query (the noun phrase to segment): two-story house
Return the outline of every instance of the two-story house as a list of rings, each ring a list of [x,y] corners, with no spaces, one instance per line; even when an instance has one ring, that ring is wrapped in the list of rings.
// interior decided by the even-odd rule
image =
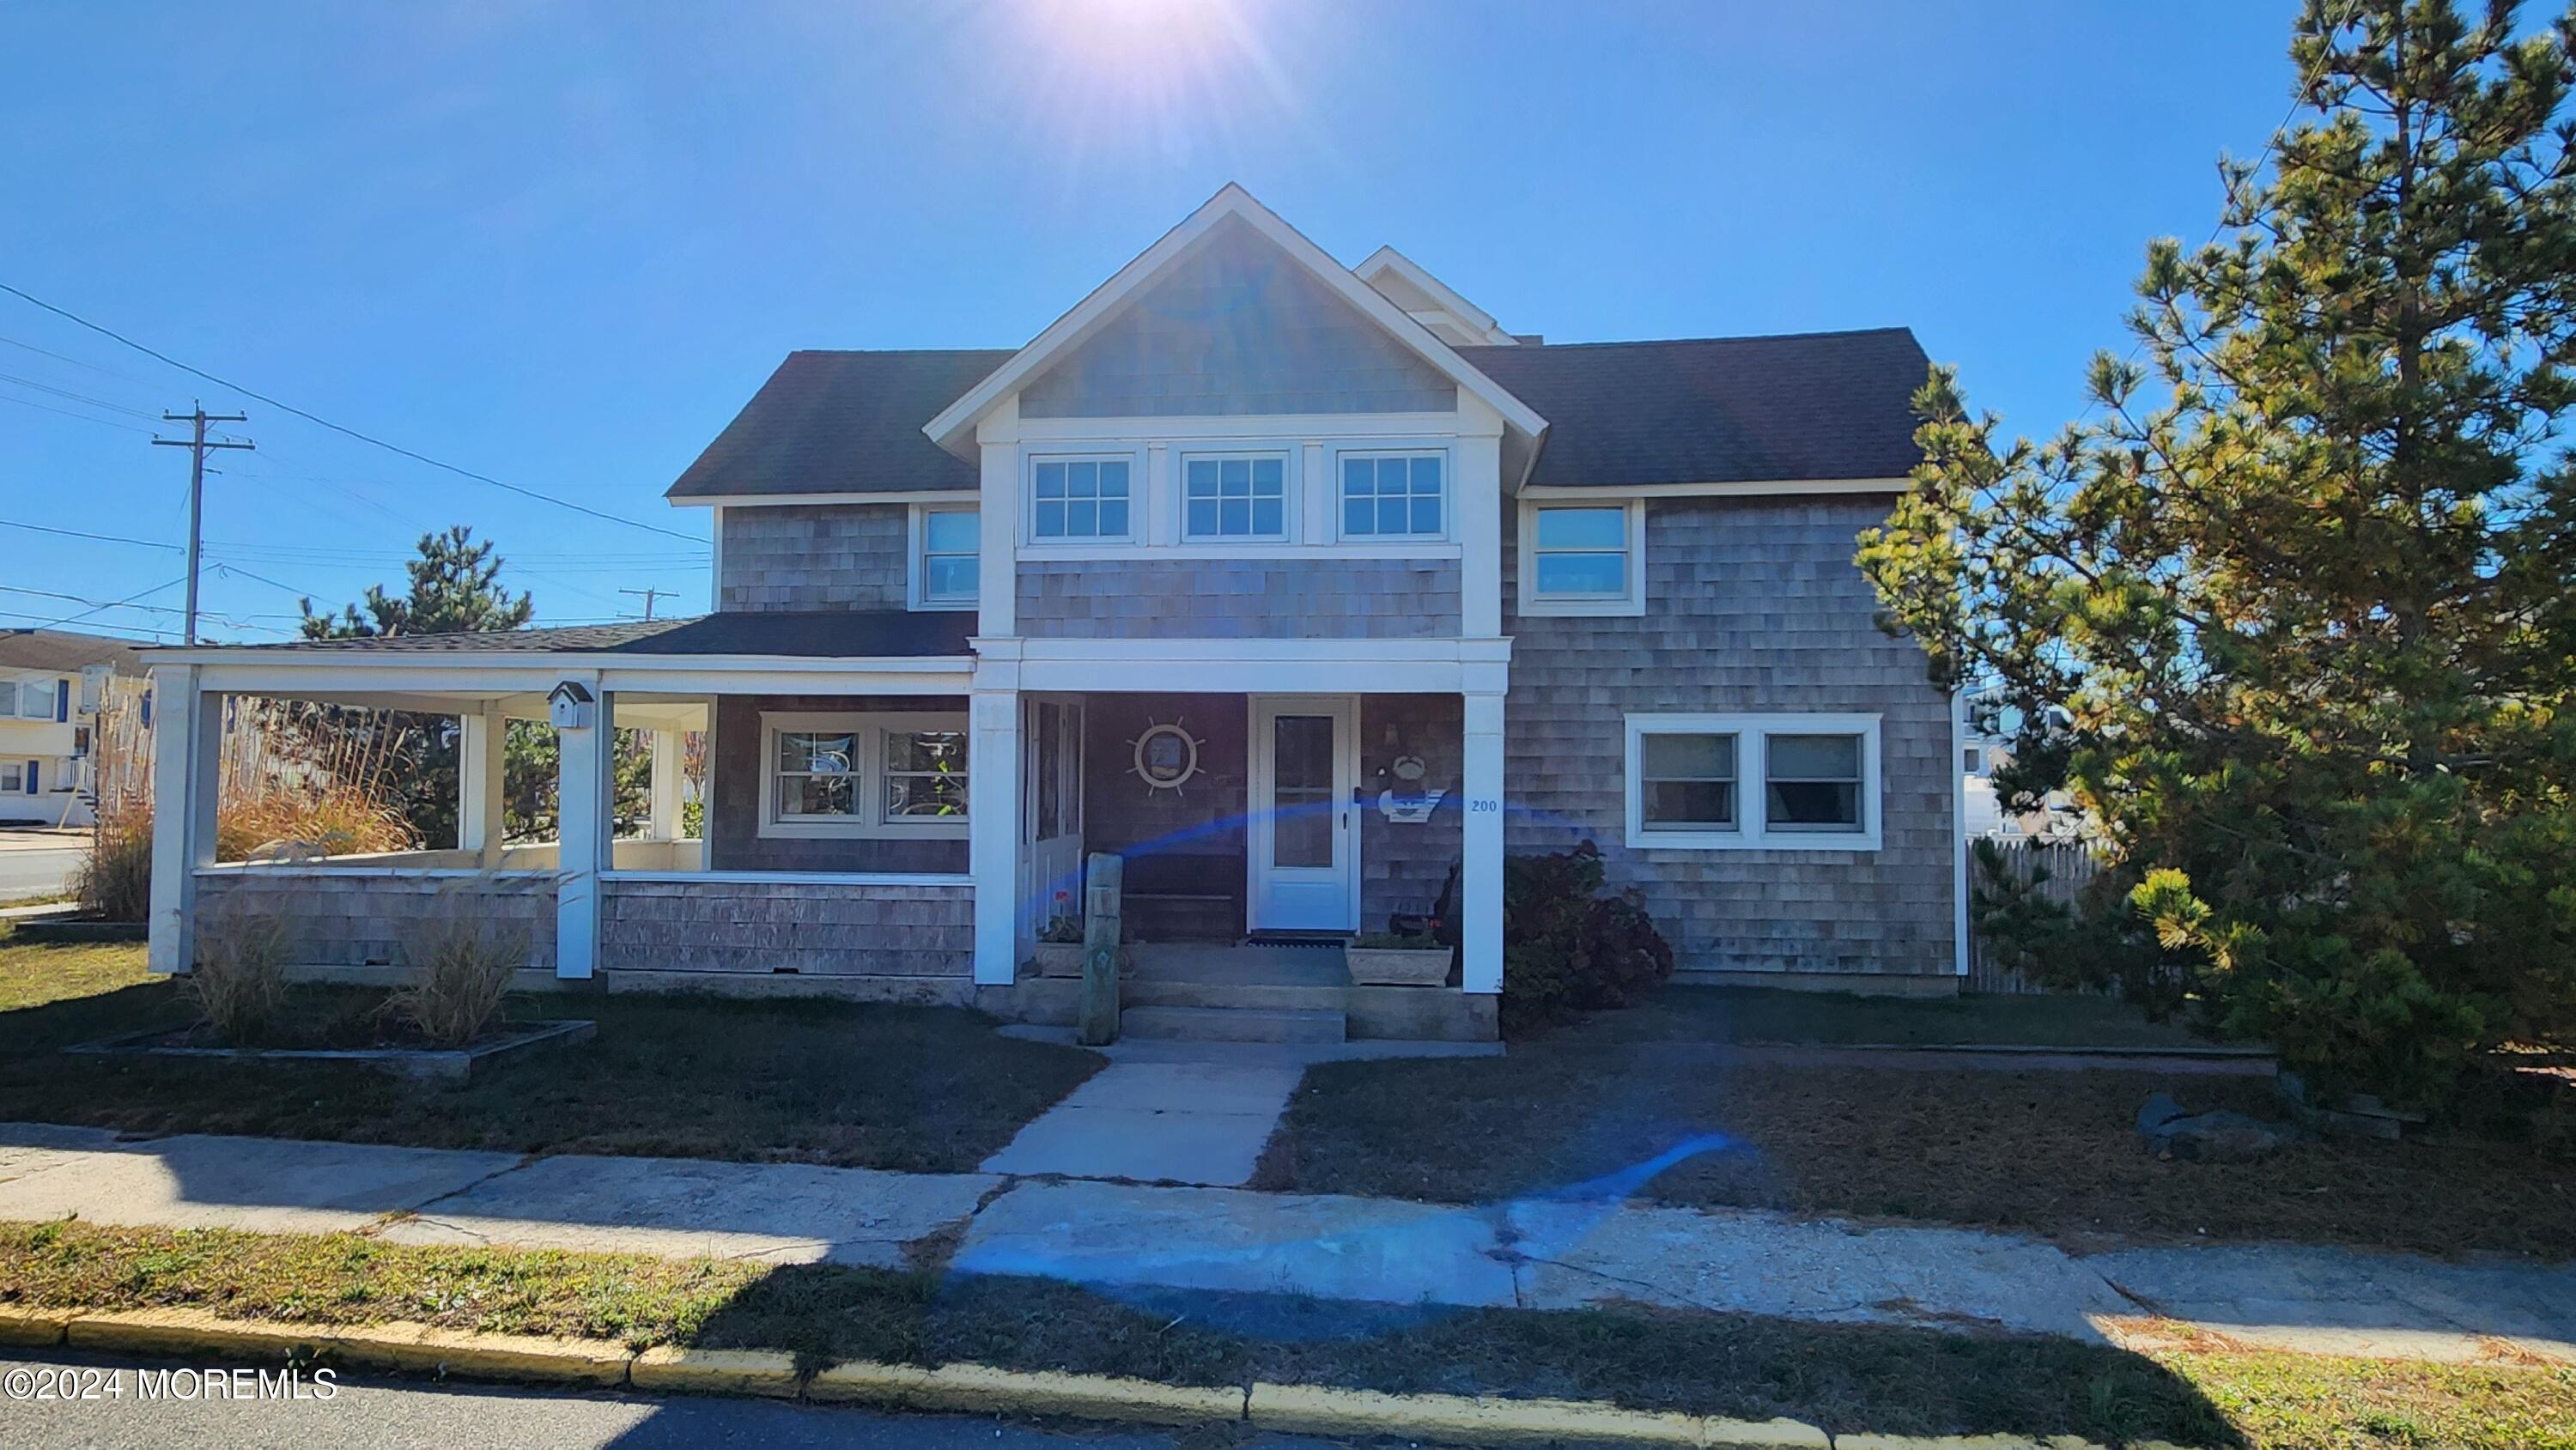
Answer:
[[[0,629],[0,823],[52,826],[88,826],[94,819],[96,776],[94,722],[110,677],[139,675],[136,647],[126,640],[52,629]]]
[[[153,964],[178,969],[194,911],[223,895],[291,915],[312,965],[348,973],[391,963],[403,914],[437,891],[481,891],[530,925],[531,968],[623,987],[683,983],[970,1002],[1019,1018],[1063,1020],[1072,997],[1026,967],[1039,932],[1080,908],[1086,854],[1124,856],[1129,935],[1149,943],[1325,943],[1251,955],[1180,987],[1142,964],[1131,1003],[1325,1013],[1355,1036],[1491,1036],[1502,977],[1504,855],[1597,842],[1616,886],[1637,888],[1693,979],[1950,992],[1963,959],[1958,717],[1911,642],[1882,634],[1852,553],[1916,461],[1908,401],[1927,364],[1906,330],[1567,346],[1518,335],[1391,249],[1348,268],[1230,185],[1018,350],[802,352],[790,356],[667,495],[712,517],[716,595],[703,618],[512,633],[157,652],[163,699]],[[287,695],[449,711],[464,721],[462,838],[451,851],[261,868],[212,860],[205,739],[224,693]],[[638,840],[610,839],[607,726],[710,731],[704,841],[683,841],[660,810]],[[1461,944],[1446,988],[1336,986],[1334,942],[1447,899]],[[549,717],[562,732],[561,842],[547,848],[499,841],[498,720]]]

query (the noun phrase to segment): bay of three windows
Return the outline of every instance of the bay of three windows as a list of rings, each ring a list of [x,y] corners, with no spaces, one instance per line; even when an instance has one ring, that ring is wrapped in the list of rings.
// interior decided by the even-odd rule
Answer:
[[[1179,540],[1183,543],[1288,542],[1298,516],[1298,491],[1292,484],[1293,452],[1182,453],[1178,467]],[[1340,541],[1437,540],[1447,538],[1446,453],[1435,450],[1344,452],[1337,456],[1336,525]],[[1135,542],[1136,486],[1133,460],[1124,456],[1039,458],[1031,463],[1029,533],[1034,542]]]

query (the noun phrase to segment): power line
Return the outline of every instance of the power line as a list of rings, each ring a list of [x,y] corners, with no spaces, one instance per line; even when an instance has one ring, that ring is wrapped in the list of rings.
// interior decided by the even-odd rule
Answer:
[[[95,417],[27,399],[0,393],[0,400],[78,420],[140,434],[148,434],[150,430],[138,426]]]
[[[333,431],[427,465],[522,496],[559,506],[594,518],[697,543],[691,535],[626,518],[514,484],[446,462],[334,422],[178,360],[119,333],[5,283],[0,283],[0,290],[55,315],[180,370]]]
[[[181,610],[171,606],[136,603],[105,603],[77,595],[22,586],[0,584],[0,591],[89,606],[99,609],[119,608],[162,614],[181,614]],[[300,617],[281,614],[259,615],[231,615],[205,610],[205,616],[231,627],[278,630],[279,626],[257,623],[260,618],[286,619]]]
[[[184,545],[122,536],[109,535],[11,520],[0,520],[0,527],[8,527],[61,536],[132,545],[184,552]]]
[[[658,598],[674,598],[678,597],[675,591],[664,591],[651,587],[641,589],[621,588],[617,592],[621,594],[640,597],[643,602],[642,618],[647,621],[655,620],[655,605]]]
[[[93,606],[78,613],[49,621],[37,628],[52,628],[76,622],[108,609],[118,608],[133,604],[149,595],[188,582],[188,576],[182,576],[138,592],[123,599]]]
[[[140,419],[150,420],[153,415],[145,411],[61,388],[38,380],[0,372],[0,381],[36,390],[110,411],[128,414]]]

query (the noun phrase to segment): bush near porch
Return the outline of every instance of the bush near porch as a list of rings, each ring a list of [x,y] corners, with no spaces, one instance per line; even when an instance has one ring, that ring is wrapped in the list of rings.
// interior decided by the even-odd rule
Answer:
[[[1101,1065],[1093,1053],[995,1036],[986,1017],[958,1009],[800,1000],[739,1000],[681,995],[543,994],[512,998],[505,1010],[516,1020],[595,1019],[596,1039],[533,1059],[497,1064],[459,1090],[434,1090],[367,1071],[316,1066],[60,1056],[60,1047],[128,1032],[185,1025],[192,1014],[172,983],[145,973],[141,946],[14,946],[0,936],[0,1118],[100,1126],[141,1133],[208,1132],[526,1152],[613,1154],[804,1162],[925,1172],[968,1171]],[[332,1015],[381,1003],[380,990],[298,987],[301,1010]]]

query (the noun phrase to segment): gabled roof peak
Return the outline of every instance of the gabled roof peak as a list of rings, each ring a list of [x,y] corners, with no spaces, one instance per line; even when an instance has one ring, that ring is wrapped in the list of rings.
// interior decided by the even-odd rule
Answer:
[[[1510,430],[1531,439],[1546,430],[1546,420],[1483,373],[1443,339],[1265,207],[1238,183],[1231,182],[924,426],[923,431],[941,447],[962,457],[971,452],[974,427],[995,405],[1089,338],[1228,219],[1238,219],[1466,392],[1494,408]]]
[[[1524,340],[1502,328],[1496,319],[1390,245],[1381,247],[1353,270],[1356,276],[1387,297],[1418,322],[1452,345],[1513,345]]]

